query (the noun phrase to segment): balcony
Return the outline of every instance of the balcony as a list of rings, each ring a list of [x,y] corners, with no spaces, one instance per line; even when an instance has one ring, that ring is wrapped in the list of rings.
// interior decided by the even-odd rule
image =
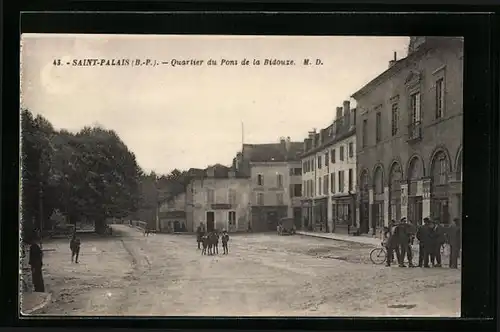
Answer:
[[[411,142],[421,140],[422,136],[422,125],[420,121],[415,121],[408,126],[408,141]]]

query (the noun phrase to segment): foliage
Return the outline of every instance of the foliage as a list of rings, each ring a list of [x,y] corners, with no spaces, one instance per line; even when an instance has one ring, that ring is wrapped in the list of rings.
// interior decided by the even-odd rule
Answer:
[[[96,230],[102,230],[106,219],[113,217],[120,218],[135,212],[139,206],[141,171],[133,154],[114,131],[96,127],[86,127],[76,134],[64,130],[56,131],[48,121],[40,116],[35,117],[27,110],[23,110],[21,115],[22,119],[22,147],[21,151],[22,161],[22,214],[23,222],[37,228],[46,228],[51,226],[49,220],[54,210],[58,209],[72,224],[83,218],[94,221],[96,225]]]

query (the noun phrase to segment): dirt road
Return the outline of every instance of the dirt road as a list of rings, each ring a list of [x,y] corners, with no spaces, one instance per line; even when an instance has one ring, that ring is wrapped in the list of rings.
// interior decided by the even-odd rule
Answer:
[[[67,241],[55,241],[44,246],[56,249],[45,256],[45,280],[49,291],[53,293],[53,301],[40,314],[75,315],[114,315],[279,316],[371,316],[375,315],[406,316],[458,316],[460,312],[460,271],[443,268],[421,269],[377,266],[369,263],[370,246],[301,236],[279,236],[272,234],[235,235],[230,238],[230,255],[202,256],[197,249],[194,236],[158,234],[146,237],[137,230],[126,226],[116,225],[113,232],[121,235],[110,239],[83,241],[80,264],[71,264]]]

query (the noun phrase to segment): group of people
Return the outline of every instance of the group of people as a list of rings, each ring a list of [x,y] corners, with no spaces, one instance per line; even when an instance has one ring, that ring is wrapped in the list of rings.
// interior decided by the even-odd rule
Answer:
[[[219,240],[220,239],[222,243],[223,250],[223,254],[228,254],[228,247],[229,237],[228,233],[225,229],[220,233],[216,230],[209,232],[205,232],[201,226],[198,226],[197,231],[197,239],[198,249],[202,249],[202,255],[208,254],[209,255],[218,254]]]
[[[458,259],[460,255],[461,241],[460,220],[456,217],[451,224],[446,228],[437,221],[433,221],[429,218],[424,218],[423,225],[417,227],[408,222],[406,218],[402,218],[399,223],[394,220],[390,222],[389,226],[384,229],[384,245],[387,250],[386,265],[389,267],[394,260],[394,252],[396,255],[397,262],[400,267],[406,267],[405,262],[405,257],[407,258],[409,267],[414,267],[412,246],[416,237],[419,244],[419,248],[418,267],[430,268],[431,266],[436,267],[442,267],[441,247],[447,243],[450,247],[449,268],[458,268]]]

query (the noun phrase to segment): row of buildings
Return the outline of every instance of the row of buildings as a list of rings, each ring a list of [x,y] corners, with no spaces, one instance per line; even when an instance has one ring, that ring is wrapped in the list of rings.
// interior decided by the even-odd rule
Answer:
[[[394,55],[387,69],[351,96],[357,104],[353,108],[348,100],[336,108],[335,120],[322,129],[310,131],[303,142],[293,142],[288,138],[274,144],[244,144],[230,167],[218,165],[199,171],[199,177],[190,182],[185,192],[161,206],[157,226],[161,229],[171,222],[184,222],[188,231],[192,231],[201,221],[209,228],[225,228],[231,231],[251,229],[255,231],[275,230],[279,219],[285,217],[294,218],[297,228],[326,232],[346,232],[351,228],[357,228],[363,233],[375,232],[391,220],[406,217],[412,222],[420,223],[423,217],[429,216],[445,222],[461,215],[462,188],[463,39],[448,37],[410,37],[407,57],[398,60]]]

